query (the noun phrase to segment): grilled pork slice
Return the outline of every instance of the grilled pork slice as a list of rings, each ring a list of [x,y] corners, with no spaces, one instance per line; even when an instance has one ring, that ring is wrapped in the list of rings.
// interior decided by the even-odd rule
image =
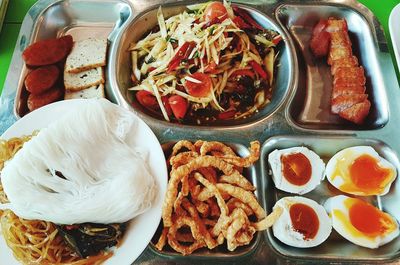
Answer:
[[[351,57],[346,57],[335,60],[332,61],[331,70],[331,74],[334,75],[335,75],[337,70],[342,67],[353,67],[358,66],[358,61],[357,57],[353,56],[349,56]]]
[[[362,124],[364,121],[369,112],[371,105],[370,101],[367,99],[362,102],[355,104],[352,106],[340,112],[339,111],[339,116],[345,119],[355,123],[358,124]]]
[[[331,47],[330,50],[328,57],[328,64],[331,65],[336,60],[351,57],[352,55],[352,51],[351,46],[347,46],[345,47]]]
[[[351,94],[364,94],[366,89],[365,86],[334,86],[332,92],[332,98],[335,98],[340,95]]]
[[[364,101],[368,98],[368,95],[364,94],[343,94],[331,99],[331,112],[335,114],[337,114],[343,111],[348,108],[349,108],[358,103],[360,103]]]
[[[326,28],[325,29],[326,31],[331,32],[343,31],[346,32],[348,31],[348,28],[347,23],[345,19],[340,19],[332,18],[332,17],[328,19],[327,24],[328,24]]]

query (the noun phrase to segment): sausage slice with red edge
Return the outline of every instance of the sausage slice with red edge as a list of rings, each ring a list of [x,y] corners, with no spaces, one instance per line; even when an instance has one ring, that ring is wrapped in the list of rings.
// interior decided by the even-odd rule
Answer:
[[[34,95],[36,94],[30,94],[27,101],[28,108],[31,112],[32,111],[50,103],[54,102],[63,98],[64,94],[64,89],[58,87],[54,87],[44,92],[45,93]]]
[[[58,62],[64,59],[68,54],[71,50],[73,43],[72,36],[67,35],[60,38],[44,40],[36,42],[27,47],[22,54],[22,57],[26,64],[30,66],[41,66],[53,64]]]
[[[25,86],[27,90],[28,91],[32,94],[40,94],[53,87],[59,78],[60,72],[56,65],[51,65],[49,66],[44,66],[36,69],[32,71],[26,76],[25,81]]]

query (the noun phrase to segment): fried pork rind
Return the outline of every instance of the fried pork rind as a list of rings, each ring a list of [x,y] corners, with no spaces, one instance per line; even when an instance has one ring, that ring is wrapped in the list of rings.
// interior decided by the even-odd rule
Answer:
[[[274,209],[273,213],[267,217],[265,212],[258,202],[253,192],[255,188],[248,179],[242,175],[243,167],[249,167],[259,159],[260,144],[256,141],[250,143],[250,155],[246,157],[240,157],[236,155],[232,148],[220,142],[214,141],[210,142],[199,140],[194,143],[184,140],[176,143],[168,160],[171,166],[170,177],[166,197],[164,201],[162,214],[163,222],[163,230],[155,248],[161,251],[167,242],[171,248],[185,256],[200,248],[205,247],[212,249],[222,244],[226,241],[228,250],[234,251],[237,247],[250,244],[256,232],[270,227],[281,214],[280,209]]]

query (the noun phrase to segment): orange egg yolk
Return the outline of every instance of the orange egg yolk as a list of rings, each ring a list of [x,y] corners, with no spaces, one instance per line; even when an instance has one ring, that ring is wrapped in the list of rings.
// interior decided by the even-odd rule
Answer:
[[[282,170],[283,175],[291,184],[300,186],[305,184],[311,179],[312,170],[310,162],[304,154],[300,153],[294,153],[290,154],[281,156]]]
[[[392,218],[387,214],[381,211],[375,207],[361,200],[357,199],[353,199],[351,205],[348,205],[349,209],[349,218],[352,225],[358,230],[364,234],[368,236],[373,237],[386,234],[388,231],[392,230],[393,226],[394,226]]]
[[[313,239],[316,235],[319,229],[319,219],[317,215],[314,210],[309,206],[305,204],[299,203],[291,205],[289,212],[292,223],[294,230],[302,234],[306,240],[309,239]]]
[[[354,160],[349,169],[351,179],[355,186],[356,186],[367,192],[369,191],[373,191],[377,189],[384,188],[391,174],[391,170],[387,168],[383,168],[379,166],[377,159],[369,155],[365,154]]]

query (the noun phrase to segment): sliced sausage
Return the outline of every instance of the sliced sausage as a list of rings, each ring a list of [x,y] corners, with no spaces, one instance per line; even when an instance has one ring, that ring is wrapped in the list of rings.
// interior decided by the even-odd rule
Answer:
[[[27,104],[30,111],[32,111],[50,103],[54,102],[63,98],[64,94],[64,89],[62,89],[58,87],[54,87],[44,92],[45,93],[34,95],[36,94],[30,94],[28,98]]]
[[[362,102],[356,104],[340,112],[339,111],[339,116],[345,119],[355,123],[358,124],[362,124],[367,116],[369,112],[371,105],[370,101],[367,99]]]
[[[318,35],[313,36],[311,40],[310,45],[311,50],[315,57],[323,57],[327,55],[329,51],[330,43],[331,38],[329,33],[325,31],[321,31]]]
[[[58,68],[54,65],[49,65],[51,66],[44,66],[36,69],[32,71],[26,76],[25,81],[25,86],[28,91],[32,94],[40,94],[53,87],[59,78],[60,72]]]
[[[364,94],[343,94],[336,97],[331,100],[331,112],[335,114],[337,114],[345,110],[346,109],[351,107],[356,104],[364,101],[368,99],[368,95]]]
[[[58,62],[62,60],[67,56],[71,49],[73,44],[72,36],[67,35],[57,39],[51,39],[39,41],[32,44],[26,48],[22,54],[22,57],[26,64],[30,66],[40,66],[53,64]]]

